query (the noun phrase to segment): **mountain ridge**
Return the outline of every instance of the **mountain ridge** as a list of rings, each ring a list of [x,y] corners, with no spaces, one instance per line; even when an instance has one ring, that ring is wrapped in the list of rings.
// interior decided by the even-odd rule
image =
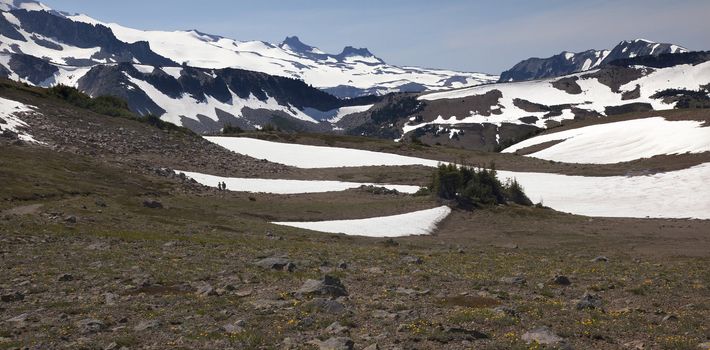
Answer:
[[[613,49],[592,49],[580,52],[563,51],[558,54],[545,58],[534,57],[523,60],[501,74],[499,82],[524,81],[556,77],[597,68],[602,65],[621,59],[633,58],[638,56],[657,55],[668,53],[678,53],[689,52],[689,50],[681,46],[668,43],[658,43],[644,39],[622,40]]]

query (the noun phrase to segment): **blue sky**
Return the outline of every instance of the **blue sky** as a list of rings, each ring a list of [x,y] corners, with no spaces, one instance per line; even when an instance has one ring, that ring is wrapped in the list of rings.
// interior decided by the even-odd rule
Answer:
[[[523,1],[519,0],[480,1],[468,0],[359,0],[353,1],[319,0],[302,1],[294,0],[201,0],[123,0],[119,1],[75,0],[43,0],[45,4],[57,10],[84,13],[103,21],[120,23],[129,27],[167,30],[192,29],[242,40],[261,40],[278,43],[289,35],[297,35],[306,43],[337,54],[346,45],[369,48],[374,54],[392,64],[499,73],[521,60],[530,57],[545,57],[564,51],[579,51],[592,48],[609,48],[624,39],[642,38],[662,42],[671,42],[696,50],[710,50],[710,27],[707,17],[710,12],[710,0],[627,0],[623,1],[601,0],[572,1],[554,0]]]

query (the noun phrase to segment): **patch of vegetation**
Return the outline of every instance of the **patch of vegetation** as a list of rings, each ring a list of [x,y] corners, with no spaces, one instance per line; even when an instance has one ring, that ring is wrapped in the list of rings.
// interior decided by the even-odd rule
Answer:
[[[668,89],[660,91],[650,97],[654,99],[663,99],[669,102],[677,102],[675,107],[684,109],[691,108],[710,108],[710,96],[707,95],[710,93],[710,89],[706,86],[699,89],[700,90],[674,89]]]
[[[110,116],[119,117],[132,117],[135,115],[130,110],[127,102],[117,97],[111,96],[100,96],[93,98],[79,91],[78,89],[60,84],[47,90],[49,96],[55,97],[65,101],[74,106],[90,110],[97,113]]]
[[[546,130],[544,129],[537,128],[519,137],[510,138],[501,140],[498,145],[494,148],[494,152],[500,153],[505,149],[516,144],[525,140],[536,136]]]
[[[423,110],[425,106],[424,102],[419,101],[414,97],[405,97],[387,104],[383,107],[372,112],[371,117],[372,121],[376,123],[393,123],[400,119],[419,112]]]
[[[244,132],[245,131],[241,128],[237,126],[232,126],[231,123],[227,123],[223,128],[222,130],[222,134],[229,135],[236,134],[240,134]]]
[[[79,91],[78,89],[60,84],[46,90],[47,95],[51,97],[57,98],[77,107],[89,110],[98,114],[114,117],[120,117],[135,120],[157,128],[161,130],[176,131],[181,133],[190,134],[194,132],[186,128],[178,126],[172,123],[161,120],[160,117],[150,114],[143,116],[138,116],[131,111],[127,102],[119,97],[113,96],[100,96],[93,98]]]
[[[526,206],[533,206],[532,202],[525,194],[522,187],[515,179],[502,183],[497,177],[495,166],[491,164],[490,169],[478,168],[450,164],[439,166],[434,175],[431,187],[433,191],[439,198],[447,200],[455,200],[461,208],[478,208],[496,205],[504,205],[510,202]]]

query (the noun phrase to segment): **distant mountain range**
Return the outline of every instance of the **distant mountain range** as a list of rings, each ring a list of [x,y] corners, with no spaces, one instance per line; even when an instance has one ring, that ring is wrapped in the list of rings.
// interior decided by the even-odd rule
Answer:
[[[656,56],[667,53],[682,53],[690,51],[675,44],[657,43],[643,39],[638,39],[627,41],[623,41],[610,50],[589,50],[577,53],[565,52],[546,58],[530,58],[522,61],[500,75],[499,82],[524,81],[556,77],[597,68],[605,64],[618,60],[650,55]]]
[[[603,85],[622,85],[653,72],[605,68],[622,62],[623,68],[638,63],[661,68],[687,63],[686,49],[673,44],[659,44],[644,40],[624,41],[611,50],[591,50],[580,53],[565,53],[546,59],[529,59],[504,72],[500,79],[505,82],[556,77],[601,67],[603,73],[543,81],[529,87],[539,89],[553,83],[560,101],[547,100],[543,104],[530,97],[534,92],[520,84],[511,90],[495,83],[500,77],[493,75],[390,65],[364,48],[345,47],[339,54],[329,54],[292,36],[277,44],[258,41],[239,41],[196,31],[145,31],[100,22],[88,16],[56,11],[38,2],[18,0],[0,0],[0,76],[37,86],[47,87],[61,84],[75,87],[91,96],[110,95],[125,98],[130,109],[139,114],[155,114],[164,120],[202,132],[218,132],[227,124],[250,130],[270,124],[285,130],[347,133],[400,139],[409,133],[437,138],[441,130],[447,130],[458,139],[468,139],[466,147],[492,147],[499,144],[499,138],[515,138],[532,129],[544,127],[561,115],[572,118],[606,115],[605,108],[585,108],[585,93],[599,93],[599,86],[587,92],[585,82],[596,81]],[[602,107],[617,107],[637,98],[639,88],[648,104],[653,92],[629,85],[629,90],[613,91],[615,102]],[[475,88],[472,97],[431,99],[428,93]],[[452,130],[462,125],[469,130],[466,138]],[[490,122],[500,112],[510,118],[502,122]],[[463,118],[466,122],[454,120],[439,123],[441,116]],[[485,142],[472,136],[485,128]],[[484,116],[472,123],[467,116]],[[692,57],[696,62],[704,62],[705,56]],[[384,95],[394,92],[408,92],[400,95]],[[662,57],[654,61],[647,58]]]

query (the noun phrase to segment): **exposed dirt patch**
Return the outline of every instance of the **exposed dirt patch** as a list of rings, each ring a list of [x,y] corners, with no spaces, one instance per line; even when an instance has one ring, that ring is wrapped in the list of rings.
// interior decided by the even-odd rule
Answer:
[[[569,94],[581,94],[583,89],[578,85],[577,81],[579,78],[575,76],[571,77],[566,77],[555,81],[550,84],[557,89],[567,92]]]
[[[629,100],[636,99],[640,98],[640,85],[637,84],[635,89],[630,91],[626,91],[622,93],[622,100]]]
[[[527,155],[538,152],[542,150],[546,149],[560,143],[566,141],[563,139],[560,140],[554,140],[541,143],[531,146],[519,149],[515,153],[519,155]]]
[[[580,78],[596,78],[601,83],[610,87],[613,92],[620,93],[620,87],[630,82],[638,79],[651,72],[652,68],[635,68],[610,66],[605,69],[600,70],[596,72],[583,75]]]

